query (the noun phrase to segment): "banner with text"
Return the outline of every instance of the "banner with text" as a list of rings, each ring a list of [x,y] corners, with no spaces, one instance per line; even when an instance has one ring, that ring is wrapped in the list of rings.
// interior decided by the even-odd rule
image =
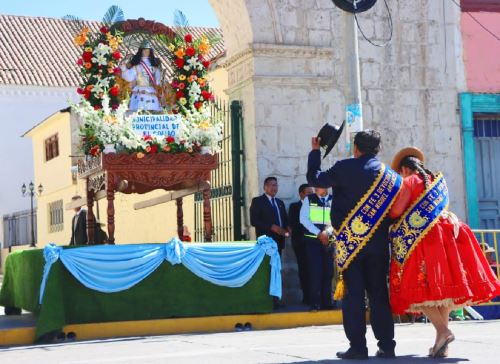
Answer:
[[[141,135],[152,135],[162,137],[166,137],[170,136],[175,137],[181,122],[182,122],[182,116],[178,114],[151,114],[149,115],[138,115],[132,119],[132,127],[135,132]]]

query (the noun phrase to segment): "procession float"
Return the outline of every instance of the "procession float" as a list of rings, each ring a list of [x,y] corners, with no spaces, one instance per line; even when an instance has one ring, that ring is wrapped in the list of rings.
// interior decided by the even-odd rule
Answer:
[[[114,244],[114,192],[128,193],[145,193],[157,189],[169,191],[178,191],[178,231],[180,236],[182,229],[182,196],[199,190],[203,191],[204,203],[204,223],[205,241],[211,241],[212,230],[210,204],[210,171],[217,167],[217,154],[222,136],[222,123],[212,116],[209,108],[214,99],[207,75],[210,65],[210,51],[216,39],[202,35],[196,38],[186,26],[168,27],[159,23],[142,19],[124,21],[115,13],[94,32],[84,25],[74,38],[74,44],[80,48],[80,56],[77,61],[80,70],[82,82],[77,91],[81,98],[80,102],[71,106],[80,119],[80,144],[84,157],[78,162],[78,176],[86,181],[88,216],[88,236],[93,238],[94,220],[92,209],[95,199],[104,196],[107,200],[108,243]],[[166,78],[166,67],[171,69],[171,79]]]
[[[100,24],[68,18],[68,26],[75,28],[74,42],[80,51],[76,63],[81,73],[81,83],[78,88],[79,102],[71,104],[71,109],[79,118],[78,137],[82,156],[78,163],[78,176],[86,182],[88,245],[69,247],[50,243],[42,249],[23,250],[9,255],[6,262],[4,282],[0,291],[0,302],[8,315],[20,314],[22,309],[34,314],[37,322],[30,335],[35,342],[89,338],[89,324],[110,322],[142,321],[143,333],[168,333],[169,323],[157,324],[154,332],[143,320],[271,312],[273,307],[273,297],[281,297],[281,263],[276,244],[271,238],[263,236],[252,242],[205,243],[211,241],[210,172],[217,167],[223,125],[208,109],[214,98],[207,74],[211,63],[210,50],[216,40],[203,34],[195,36],[186,25],[171,27],[144,19],[124,20],[122,11],[114,5],[108,11]],[[144,193],[161,188],[175,194],[177,217],[165,216],[166,221],[176,219],[180,238],[182,231],[182,196],[202,190],[204,201],[204,222],[205,242],[184,243],[177,237],[166,237],[166,242],[145,242],[138,244],[115,244],[114,203],[115,193]],[[109,237],[107,244],[95,245],[92,240],[95,221],[93,211],[95,201],[100,198],[107,198],[107,224]],[[139,331],[123,332],[115,328],[119,324],[110,326],[106,333],[97,330],[93,337],[137,335]],[[201,331],[204,327],[194,325],[191,330]],[[170,70],[170,77],[166,77],[166,67]]]

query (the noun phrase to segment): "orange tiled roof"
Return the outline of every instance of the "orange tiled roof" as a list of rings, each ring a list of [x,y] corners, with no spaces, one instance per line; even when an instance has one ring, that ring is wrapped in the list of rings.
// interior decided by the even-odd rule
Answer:
[[[73,42],[74,33],[68,21],[56,18],[0,15],[0,85],[28,85],[58,87],[76,87],[79,83],[79,70],[76,62],[81,51]],[[224,52],[224,47],[221,30],[217,28],[193,27],[189,30],[195,37],[204,34],[221,37],[221,41],[212,49],[211,58],[219,58]],[[85,21],[84,23],[93,31],[97,31],[100,23],[96,21]],[[172,72],[169,64],[162,60],[168,77]]]

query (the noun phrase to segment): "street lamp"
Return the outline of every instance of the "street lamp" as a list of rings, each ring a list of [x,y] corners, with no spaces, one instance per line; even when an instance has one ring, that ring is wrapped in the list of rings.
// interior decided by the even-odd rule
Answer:
[[[31,240],[30,247],[34,247],[36,246],[35,242],[34,221],[34,210],[33,199],[35,195],[35,194],[39,196],[41,195],[43,191],[43,187],[41,183],[39,185],[36,192],[35,190],[35,186],[33,182],[31,181],[28,186],[29,190],[27,192],[27,188],[24,182],[21,188],[22,195],[23,197],[28,196],[30,196],[31,202]]]

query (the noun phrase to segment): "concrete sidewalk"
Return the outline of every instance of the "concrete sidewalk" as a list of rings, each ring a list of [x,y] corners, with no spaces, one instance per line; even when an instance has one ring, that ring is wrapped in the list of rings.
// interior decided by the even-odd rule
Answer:
[[[335,352],[347,349],[347,342],[341,325],[333,326],[307,327],[291,329],[252,331],[225,333],[135,337],[120,339],[97,340],[51,345],[19,347],[0,349],[1,364],[26,363],[48,364],[57,363],[79,364],[116,363],[232,363],[326,363],[349,362],[335,359]],[[432,359],[425,356],[433,342],[434,330],[430,324],[396,324],[397,356],[395,360],[381,360],[373,357],[376,350],[376,343],[370,328],[367,336],[370,356],[369,363],[469,363],[497,363],[500,349],[500,321],[472,321],[468,322],[453,322],[449,324],[456,336],[456,341],[449,346],[450,357],[445,359]]]

